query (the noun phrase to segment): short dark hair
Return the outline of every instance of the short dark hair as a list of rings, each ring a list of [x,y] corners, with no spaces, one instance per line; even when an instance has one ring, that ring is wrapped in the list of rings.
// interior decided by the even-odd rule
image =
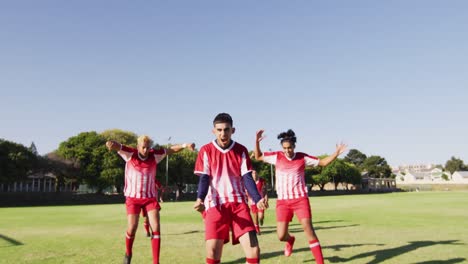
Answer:
[[[296,138],[295,134],[293,130],[290,129],[285,132],[283,132],[278,135],[278,139],[280,139],[280,142],[283,143],[285,141],[287,141],[295,145],[297,139]]]
[[[232,118],[229,114],[225,113],[220,113],[214,118],[213,122],[213,126],[214,125],[218,123],[229,123],[231,127],[233,126],[233,122]]]

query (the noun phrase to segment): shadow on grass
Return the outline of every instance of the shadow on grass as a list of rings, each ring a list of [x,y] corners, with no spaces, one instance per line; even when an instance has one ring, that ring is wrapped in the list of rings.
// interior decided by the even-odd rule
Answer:
[[[397,247],[371,251],[362,253],[348,258],[343,258],[336,256],[331,257],[327,258],[331,263],[352,263],[356,260],[365,258],[370,257],[375,257],[367,264],[373,264],[380,263],[398,256],[424,247],[428,247],[436,245],[464,245],[461,243],[455,243],[459,240],[446,240],[442,241],[412,241],[405,245]],[[433,262],[421,262],[424,263],[458,263],[456,262],[444,262],[446,261],[438,262],[440,261]],[[457,261],[461,260],[459,258],[451,260]]]
[[[282,249],[279,251],[261,253],[261,260],[272,259],[284,257],[284,250]],[[342,245],[326,246],[322,248],[331,248],[337,251],[344,248],[351,247],[365,246],[374,245],[384,245],[382,244],[351,244],[347,245]],[[310,260],[311,262],[315,263],[315,261],[311,252],[309,247],[304,247],[300,248],[294,248],[293,253],[293,254],[297,254],[301,252],[309,252],[310,254]],[[231,264],[236,264],[245,263],[245,258],[239,258],[239,259],[229,262],[224,262],[222,263]],[[305,261],[305,262],[309,262],[310,261]]]
[[[12,245],[2,246],[4,247],[13,246],[17,246],[24,245],[23,243],[7,236],[0,234],[0,239],[2,239],[11,244]]]
[[[204,230],[191,230],[193,231],[188,231],[180,233],[168,233],[164,235],[172,236],[181,235],[185,235],[199,233],[204,233]]]
[[[359,226],[358,224],[348,225],[339,225],[323,227],[321,226],[315,226],[315,224],[320,223],[340,222],[344,222],[341,220],[332,220],[330,221],[325,221],[314,223],[314,230],[325,230],[330,229],[343,228]],[[289,224],[289,228],[288,229],[290,233],[302,233],[303,231],[303,227],[299,224]],[[261,227],[261,234],[265,234],[276,233],[276,226],[265,226]]]
[[[262,262],[262,260],[275,258],[284,257],[284,252],[282,249],[281,251],[277,251],[265,253],[261,253],[260,261],[261,260]],[[246,262],[246,261],[245,257],[231,261],[227,262],[222,261],[224,262],[221,263],[228,264],[242,264]],[[308,247],[307,248],[295,249],[293,254],[299,252],[306,251],[310,251]],[[239,253],[243,253],[242,251]]]
[[[388,249],[384,249],[367,252],[362,253],[349,258],[341,258],[336,256],[330,257],[324,257],[331,263],[352,263],[362,258],[366,258],[372,256],[375,258],[367,264],[377,264],[420,248],[443,244],[444,245],[464,245],[461,243],[457,243],[458,240],[447,240],[445,241],[414,241],[402,246]],[[452,258],[454,259],[442,260],[435,260],[413,263],[416,264],[452,264],[464,262],[466,258]],[[330,248],[336,251],[339,251],[344,248],[373,245],[382,246],[385,244],[339,244],[341,245],[326,246],[322,248]],[[262,253],[261,254],[261,260],[277,258],[284,256],[284,250]],[[222,262],[228,264],[238,264],[245,263],[245,257],[228,262]],[[294,254],[301,252],[311,252],[307,246],[306,247],[294,249]],[[303,261],[305,262],[316,263],[311,253],[310,260]]]
[[[332,249],[335,251],[341,251],[342,249],[354,247],[367,246],[383,246],[386,244],[365,243],[367,244],[342,244],[327,246],[322,246],[323,249],[327,248],[328,249]]]
[[[453,258],[455,259],[441,260],[434,260],[421,262],[413,263],[416,264],[450,264],[463,262],[467,259],[463,258]]]

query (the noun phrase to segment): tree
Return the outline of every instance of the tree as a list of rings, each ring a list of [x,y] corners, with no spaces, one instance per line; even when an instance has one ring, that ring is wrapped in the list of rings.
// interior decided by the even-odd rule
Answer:
[[[315,185],[319,186],[320,190],[324,192],[324,188],[327,183],[332,181],[331,177],[330,179],[330,174],[326,173],[323,173],[324,169],[324,167],[307,167],[305,170],[305,174],[306,178],[311,177],[312,179],[312,184]],[[321,155],[317,158],[322,159],[328,156],[329,155]]]
[[[319,173],[321,174],[314,175],[312,176],[314,184],[318,185],[321,191],[324,191],[324,188],[327,183],[330,182],[330,179],[328,174],[324,173]]]
[[[105,130],[105,131],[101,133],[101,136],[105,138],[106,141],[111,140],[113,140],[125,145],[129,146],[136,147],[137,143],[137,140],[138,136],[134,133],[129,131],[125,131],[120,129],[111,129],[109,130]]]
[[[449,178],[447,174],[443,173],[442,174],[441,178],[446,181],[449,181]]]
[[[464,170],[467,169],[467,166],[465,166],[463,160],[460,159],[453,156],[452,155],[451,159],[446,162],[445,166],[445,170],[450,171],[451,175],[452,174],[456,171]]]
[[[106,179],[106,177],[102,177],[101,173],[103,169],[104,155],[108,152],[105,143],[106,139],[101,135],[93,131],[91,132],[83,132],[75,136],[68,139],[67,141],[60,143],[57,153],[60,156],[74,163],[79,164],[80,180],[92,187],[96,187],[98,193],[101,193],[104,188],[110,186],[110,184]]]
[[[362,180],[361,172],[360,171],[357,167],[357,166],[351,163],[345,162],[345,169],[344,174],[342,180],[347,190],[348,190],[348,184],[352,184],[354,185],[361,184]]]
[[[103,156],[103,161],[101,175],[103,181],[107,182],[109,186],[114,186],[117,192],[120,193],[124,184],[125,173],[124,169],[125,167],[125,161],[118,155],[113,152],[106,152]],[[137,136],[135,133],[118,129],[110,129],[112,130],[107,130],[101,133],[101,135],[106,141],[110,140],[114,140],[122,144],[129,146],[136,147],[137,143]]]
[[[314,185],[318,185],[318,182],[316,182],[317,177],[313,177],[316,175],[318,175],[321,173],[322,169],[322,167],[318,166],[316,167],[306,167],[305,170],[305,178],[306,184],[311,184],[311,190]],[[324,185],[323,186],[324,188]]]
[[[36,146],[34,142],[32,142],[29,148],[29,149],[34,155],[39,156]]]
[[[337,186],[341,180],[341,171],[344,171],[343,165],[344,163],[338,159],[335,160],[335,161],[323,168],[322,173],[320,173],[326,177],[324,178],[328,178],[334,185],[334,189],[337,190]]]
[[[60,192],[60,187],[64,186],[67,181],[71,180],[75,180],[80,178],[79,164],[70,160],[64,158],[57,154],[57,151],[47,154],[42,161],[42,172],[45,173],[51,172],[56,178],[55,187],[55,192]]]
[[[195,165],[197,154],[198,153],[194,151],[184,150],[180,151],[182,152],[175,153],[165,158],[169,158],[168,164],[169,166],[168,185],[175,185],[184,183],[191,184],[198,184],[198,178],[194,174],[193,169]],[[160,179],[161,183],[165,184],[165,177],[166,173],[165,160],[163,160],[158,166],[158,170],[157,177]]]
[[[263,178],[270,187],[273,186],[271,181],[272,177],[272,172],[274,177],[275,166],[262,161],[258,161],[253,158],[253,152],[249,152],[251,158],[253,169],[257,171],[257,175],[261,178]]]
[[[385,158],[378,156],[370,156],[364,161],[363,166],[363,170],[367,171],[369,176],[369,177],[378,178],[386,178],[390,177],[392,173],[390,167],[387,163],[385,159]]]
[[[359,184],[361,181],[361,175],[359,171],[355,165],[351,163],[343,161],[345,159],[337,159],[323,169],[321,173],[324,179],[328,179],[334,183],[334,189],[337,190],[337,187],[341,182],[347,190],[348,188],[347,184]]]
[[[5,183],[10,183],[27,179],[27,176],[33,173],[39,169],[39,158],[34,154],[26,147],[20,144],[5,140],[0,139],[0,182]]]
[[[347,155],[345,156],[344,161],[347,162],[354,164],[358,169],[361,169],[364,163],[364,162],[367,158],[367,156],[358,150],[356,149],[350,149]]]

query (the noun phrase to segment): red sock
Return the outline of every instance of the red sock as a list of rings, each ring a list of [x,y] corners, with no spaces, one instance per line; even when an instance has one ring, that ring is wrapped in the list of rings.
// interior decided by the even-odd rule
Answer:
[[[215,260],[210,258],[206,258],[206,264],[219,264],[220,262],[220,260]]]
[[[260,262],[259,263],[259,258],[246,258],[246,262],[249,264],[259,264]]]
[[[132,254],[132,248],[135,236],[132,236],[127,233],[126,234],[126,254],[127,256],[131,256]]]
[[[151,241],[153,256],[153,264],[159,264],[160,246],[160,233],[158,232],[153,232],[153,235]]]
[[[313,254],[317,264],[322,264],[324,263],[323,259],[322,250],[318,239],[313,240],[309,241],[309,245],[310,249]]]

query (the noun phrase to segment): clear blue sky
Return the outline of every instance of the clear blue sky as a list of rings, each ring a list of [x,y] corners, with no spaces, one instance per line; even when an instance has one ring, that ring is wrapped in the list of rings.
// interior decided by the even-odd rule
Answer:
[[[237,131],[233,139],[253,149],[255,130],[265,128],[267,136],[262,149],[280,149],[276,134],[291,128],[298,136],[297,150],[317,155],[333,152],[336,143],[342,140],[365,154],[384,156],[390,165],[421,163],[444,164],[452,155],[461,158],[468,164],[468,1],[228,1],[5,1],[0,4],[0,108],[1,118],[0,137],[29,146],[34,141],[41,155],[53,151],[63,141],[84,131],[101,131],[116,128],[152,136],[157,143],[165,144],[170,136],[171,143],[193,141],[200,146],[211,140],[212,119],[218,112],[229,112],[233,117]]]

